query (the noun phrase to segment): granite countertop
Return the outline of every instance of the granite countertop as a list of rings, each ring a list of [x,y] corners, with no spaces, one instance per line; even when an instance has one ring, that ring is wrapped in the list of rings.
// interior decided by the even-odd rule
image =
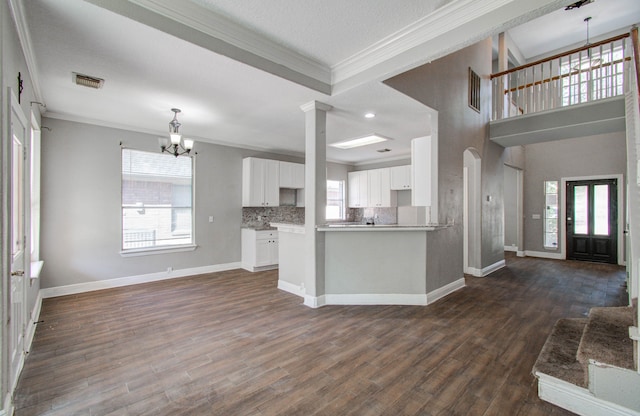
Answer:
[[[409,225],[387,224],[327,224],[316,228],[320,231],[434,231],[450,227],[447,225],[432,224],[422,225]]]
[[[244,229],[250,229],[258,231],[272,230],[276,230],[276,228],[272,226],[266,225],[250,226],[252,225],[242,225],[241,228]]]

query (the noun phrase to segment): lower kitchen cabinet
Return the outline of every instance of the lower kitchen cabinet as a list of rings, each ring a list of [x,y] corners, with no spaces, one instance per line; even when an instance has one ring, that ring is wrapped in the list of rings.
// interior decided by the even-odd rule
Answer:
[[[251,271],[256,271],[274,269],[278,267],[278,230],[266,230],[244,229],[241,230],[241,267],[246,270]]]

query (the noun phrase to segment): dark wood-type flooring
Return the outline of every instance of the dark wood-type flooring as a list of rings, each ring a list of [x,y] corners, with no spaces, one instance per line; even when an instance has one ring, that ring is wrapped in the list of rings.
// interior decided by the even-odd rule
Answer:
[[[521,258],[507,255],[507,267],[485,278],[466,277],[467,287],[427,307],[401,306],[330,306],[314,310],[301,305],[301,298],[276,289],[277,271],[250,273],[239,270],[191,277],[44,300],[36,335],[15,395],[16,415],[437,415],[566,415],[570,413],[539,400],[531,369],[557,318],[584,316],[592,306],[625,305],[624,269],[616,266],[576,262]]]

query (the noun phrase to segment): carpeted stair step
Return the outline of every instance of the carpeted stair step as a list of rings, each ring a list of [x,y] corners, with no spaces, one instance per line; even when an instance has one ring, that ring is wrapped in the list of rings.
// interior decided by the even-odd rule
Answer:
[[[557,321],[542,349],[533,368],[533,374],[539,372],[568,382],[582,387],[586,387],[586,382],[585,371],[581,363],[577,361],[576,356],[584,329],[588,323],[588,318],[564,318]]]
[[[587,368],[590,359],[602,363],[626,369],[634,369],[634,361],[633,344],[629,334],[629,328],[634,322],[633,314],[634,310],[632,307],[597,307],[590,310],[588,321],[583,333],[576,356],[584,369],[585,385],[588,381]]]

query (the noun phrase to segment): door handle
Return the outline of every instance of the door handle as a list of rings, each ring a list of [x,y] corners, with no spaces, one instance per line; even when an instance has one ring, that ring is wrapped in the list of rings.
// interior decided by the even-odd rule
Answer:
[[[12,272],[11,271],[11,276],[24,276],[24,270],[17,270]]]

